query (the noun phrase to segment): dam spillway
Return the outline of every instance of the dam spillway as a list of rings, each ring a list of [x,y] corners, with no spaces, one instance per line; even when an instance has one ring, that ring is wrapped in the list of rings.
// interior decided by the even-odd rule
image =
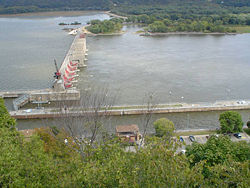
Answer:
[[[65,57],[60,67],[55,74],[56,79],[53,86],[56,90],[76,90],[77,80],[78,76],[77,72],[78,72],[80,68],[86,67],[85,61],[87,60],[86,57],[87,53],[85,32],[84,34],[81,28],[79,28],[78,30],[77,28],[77,33]]]

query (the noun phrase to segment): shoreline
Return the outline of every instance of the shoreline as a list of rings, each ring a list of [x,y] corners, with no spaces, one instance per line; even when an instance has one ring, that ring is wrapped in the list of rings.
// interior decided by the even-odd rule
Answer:
[[[119,31],[121,32],[111,33],[105,33],[107,34],[103,33],[95,34],[87,30],[86,27],[90,26],[88,25],[81,27],[81,30],[86,34],[89,36],[94,36],[92,37],[97,36],[116,36],[121,35],[125,33],[127,32],[123,30]]]
[[[87,35],[90,36],[94,36],[92,37],[97,36],[115,36],[124,35],[122,34],[126,33],[126,31],[122,31],[118,33],[109,33],[105,34],[103,33],[95,34],[88,31]]]
[[[84,14],[91,13],[101,13],[109,15],[110,17],[114,17],[118,18],[127,19],[127,17],[118,15],[113,13],[110,12],[112,11],[94,10],[79,10],[63,11],[55,11],[51,10],[53,11],[48,11],[30,12],[26,13],[8,14],[0,14],[0,18],[17,17],[21,17],[36,16],[40,16],[44,17],[51,16],[80,16]]]
[[[114,17],[124,19],[124,20],[128,18],[127,17],[118,15],[113,13],[110,12],[112,11],[107,11],[103,12],[105,13],[111,17]]]
[[[142,33],[138,32],[137,34],[139,34],[141,36],[160,36],[175,35],[232,35],[243,34],[241,33],[224,33],[214,32],[210,33],[198,32],[175,32],[159,33],[148,33],[144,32]]]
[[[81,16],[85,14],[92,13],[106,13],[105,11],[91,10],[83,10],[81,11],[50,11],[32,12],[26,13],[10,14],[0,14],[0,18],[4,18],[17,17],[21,17],[38,16],[44,17],[53,16]]]

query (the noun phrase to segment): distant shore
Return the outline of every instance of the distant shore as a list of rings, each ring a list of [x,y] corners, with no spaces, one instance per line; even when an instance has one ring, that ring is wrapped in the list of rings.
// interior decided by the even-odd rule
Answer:
[[[240,33],[225,33],[213,32],[209,33],[199,32],[175,32],[159,33],[148,33],[142,32],[144,33],[139,33],[141,37],[142,36],[160,36],[175,35],[231,35],[242,34]]]
[[[51,16],[79,16],[90,13],[101,13],[108,14],[104,11],[90,10],[86,11],[54,11],[38,12],[27,13],[11,14],[0,14],[0,18],[3,17],[21,17],[38,16],[44,17]]]
[[[112,11],[105,11],[104,13],[112,17],[120,18],[125,19],[127,19],[127,17],[118,15],[113,13],[110,12]]]
[[[110,12],[112,11],[108,11],[92,10],[85,10],[81,11],[53,11],[35,12],[24,13],[12,14],[0,14],[0,18],[3,17],[21,17],[38,16],[44,17],[49,16],[79,16],[90,13],[101,13],[109,15],[109,16],[119,18],[126,19],[127,17],[122,16],[112,13]]]
[[[124,34],[126,31],[120,31],[122,32],[110,33],[102,33],[96,34],[89,32],[86,34],[89,36],[115,36]]]

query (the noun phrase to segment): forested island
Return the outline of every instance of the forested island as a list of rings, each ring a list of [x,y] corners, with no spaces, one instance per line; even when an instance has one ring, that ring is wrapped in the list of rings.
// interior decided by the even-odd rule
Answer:
[[[149,32],[155,33],[178,32],[199,32],[210,33],[214,32],[223,33],[227,32],[231,33],[238,32],[250,32],[250,7],[240,7],[224,6],[215,4],[207,3],[187,3],[183,2],[182,4],[173,4],[166,6],[155,6],[151,7],[143,6],[132,7],[124,6],[113,11],[118,14],[128,15],[128,19],[127,22],[133,23],[137,23],[145,25],[145,30]]]
[[[111,18],[113,19],[101,21],[99,20],[93,20],[89,23],[90,25],[85,28],[90,32],[94,34],[110,34],[119,33],[121,32],[123,20],[121,19],[115,18]]]

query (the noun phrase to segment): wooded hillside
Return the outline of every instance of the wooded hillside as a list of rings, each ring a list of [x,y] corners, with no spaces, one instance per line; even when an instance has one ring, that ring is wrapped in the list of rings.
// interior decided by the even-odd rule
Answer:
[[[127,6],[144,5],[148,6],[165,5],[188,5],[186,4],[193,5],[202,5],[206,4],[208,6],[214,6],[214,5],[223,7],[227,6],[232,7],[239,7],[250,6],[250,1],[246,0],[223,0],[225,1],[217,0],[52,0],[54,1],[48,0],[0,0],[0,14],[9,14],[18,13],[33,12],[42,11],[65,10],[109,10],[117,7],[126,5]]]

